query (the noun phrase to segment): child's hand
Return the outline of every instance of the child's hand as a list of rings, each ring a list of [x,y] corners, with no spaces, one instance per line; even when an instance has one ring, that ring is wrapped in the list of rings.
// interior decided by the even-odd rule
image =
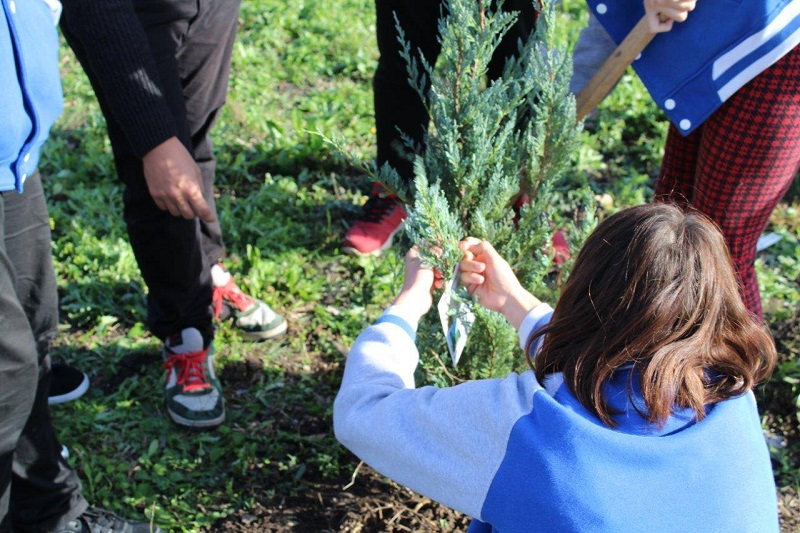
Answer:
[[[432,288],[442,288],[443,280],[441,273],[423,265],[418,248],[414,245],[407,254],[405,261],[405,278],[403,287],[395,300],[394,305],[403,307],[416,318],[422,317],[432,307]]]
[[[682,22],[686,20],[689,12],[695,9],[696,4],[696,0],[644,0],[645,16],[648,22],[648,28],[652,33],[666,32],[672,29],[673,21]]]
[[[487,241],[482,241],[471,236],[458,244],[464,252],[464,258],[460,264],[461,281],[472,295],[476,296],[480,304],[491,310],[500,312],[517,329],[529,310],[541,303],[522,287],[510,266]]]

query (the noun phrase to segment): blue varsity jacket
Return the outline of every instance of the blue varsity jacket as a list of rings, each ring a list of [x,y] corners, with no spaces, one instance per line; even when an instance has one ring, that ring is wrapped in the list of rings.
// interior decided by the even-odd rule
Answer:
[[[691,12],[685,22],[674,24],[671,31],[658,34],[632,65],[655,101],[666,113],[671,122],[684,134],[690,133],[715,111],[723,102],[749,81],[793,49],[800,41],[800,0],[698,0],[695,11]],[[645,13],[642,0],[587,0],[589,8],[615,41],[619,44]]]
[[[58,37],[54,18],[58,16],[60,4],[54,0],[0,0],[0,86],[3,94],[0,100],[0,192],[15,190],[22,192],[26,178],[36,170],[39,160],[40,150],[48,136],[50,128],[60,114],[63,105],[58,60]]]

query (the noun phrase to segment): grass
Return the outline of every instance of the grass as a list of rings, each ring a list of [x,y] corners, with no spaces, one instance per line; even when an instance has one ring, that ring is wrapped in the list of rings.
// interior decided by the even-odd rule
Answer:
[[[285,314],[290,324],[289,336],[278,342],[248,343],[226,324],[221,325],[215,346],[228,402],[228,421],[210,433],[185,431],[169,423],[163,408],[160,343],[145,330],[144,287],[128,242],[121,215],[121,186],[117,183],[103,120],[85,76],[66,47],[62,56],[66,108],[47,147],[43,166],[49,196],[63,323],[52,355],[88,371],[94,385],[83,399],[53,408],[55,425],[81,475],[88,500],[129,516],[149,517],[170,531],[248,530],[399,530],[403,524],[444,531],[463,528],[464,520],[404,491],[364,468],[333,439],[330,405],[339,383],[345,353],[363,327],[377,317],[399,286],[403,247],[399,245],[378,260],[343,257],[338,247],[349,222],[365,199],[368,177],[323,139],[337,137],[356,158],[367,162],[374,154],[371,78],[376,58],[373,3],[366,0],[307,0],[302,3],[244,0],[228,101],[214,134],[218,157],[218,208],[230,256],[225,260],[241,286]],[[595,131],[585,132],[573,165],[575,185],[589,183],[608,211],[647,201],[660,160],[667,123],[635,76],[628,74],[601,107]],[[784,238],[759,258],[758,270],[768,320],[779,340],[782,362],[771,383],[760,392],[766,425],[789,437],[787,447],[775,451],[776,477],[783,490],[796,490],[800,477],[797,401],[800,385],[798,306],[800,299],[800,231],[797,187],[775,213],[770,229]],[[577,0],[564,0],[560,31],[573,43],[583,20],[585,7]]]

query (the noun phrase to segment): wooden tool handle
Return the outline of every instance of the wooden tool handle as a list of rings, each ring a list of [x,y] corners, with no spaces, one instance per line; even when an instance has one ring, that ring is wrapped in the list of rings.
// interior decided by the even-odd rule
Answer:
[[[577,107],[577,119],[581,120],[608,94],[627,68],[653,38],[655,34],[650,32],[646,19],[642,17],[636,25],[581,91],[576,99]]]

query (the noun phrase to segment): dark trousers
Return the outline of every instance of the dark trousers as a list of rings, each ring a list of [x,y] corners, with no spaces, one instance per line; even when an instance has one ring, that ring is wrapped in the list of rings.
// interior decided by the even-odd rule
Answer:
[[[151,197],[144,177],[142,160],[136,155],[102,92],[95,90],[106,120],[118,175],[124,184],[124,215],[132,248],[148,290],[148,324],[151,331],[162,339],[187,327],[197,327],[208,340],[214,336],[210,308],[212,287],[209,268],[225,254],[219,223],[209,224],[198,219],[184,220],[159,209]],[[205,200],[216,210],[213,189],[216,165],[210,133],[227,94],[231,54],[238,20],[239,0],[134,0],[133,4],[144,29],[158,67],[162,91],[179,129],[179,139],[193,155],[202,172]],[[96,89],[95,76],[79,42],[64,32]]]
[[[46,531],[83,513],[87,505],[81,494],[81,485],[76,474],[61,457],[61,447],[54,434],[48,404],[48,393],[51,374],[48,352],[58,324],[57,289],[51,257],[51,237],[47,210],[39,174],[35,173],[26,181],[24,193],[20,195],[13,191],[0,194],[0,531],[8,531],[12,526],[17,531]]]
[[[409,181],[413,176],[412,164],[399,132],[405,133],[420,146],[430,119],[418,94],[409,84],[405,61],[400,56],[401,49],[396,28],[395,15],[415,55],[421,53],[431,65],[435,64],[441,48],[438,39],[438,23],[443,7],[443,1],[395,0],[375,0],[377,41],[380,55],[373,81],[377,142],[377,161],[380,166],[387,162],[397,170],[402,178]],[[506,59],[518,52],[517,44],[520,39],[525,42],[533,30],[535,22],[533,0],[506,0],[503,4],[503,10],[519,12],[517,22],[500,43],[490,64],[488,74],[490,79],[496,79],[501,75]]]

